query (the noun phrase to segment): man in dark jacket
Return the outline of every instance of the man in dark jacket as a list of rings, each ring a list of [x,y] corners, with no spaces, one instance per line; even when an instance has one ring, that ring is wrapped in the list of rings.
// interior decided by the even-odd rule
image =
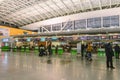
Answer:
[[[115,55],[116,59],[119,59],[119,54],[120,48],[117,43],[114,48],[115,52]]]
[[[84,56],[85,45],[83,43],[81,46],[81,57],[85,57]]]
[[[113,62],[112,58],[114,55],[113,48],[112,50],[112,45],[109,43],[105,45],[105,49],[106,57],[106,62],[107,68],[115,69],[114,68],[116,67],[113,67]]]

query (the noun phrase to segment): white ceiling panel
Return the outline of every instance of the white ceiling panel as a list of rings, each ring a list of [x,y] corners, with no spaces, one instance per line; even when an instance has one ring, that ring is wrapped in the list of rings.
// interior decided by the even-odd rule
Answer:
[[[0,0],[0,21],[2,21],[15,24],[15,25],[19,24],[21,26],[27,25],[32,23],[37,22],[48,19],[55,17],[63,16],[66,15],[75,14],[79,12],[84,12],[88,10],[92,11],[93,10],[96,8],[100,9],[104,9],[102,7],[106,6],[119,5],[120,4],[120,0]],[[120,6],[116,6],[118,7]]]

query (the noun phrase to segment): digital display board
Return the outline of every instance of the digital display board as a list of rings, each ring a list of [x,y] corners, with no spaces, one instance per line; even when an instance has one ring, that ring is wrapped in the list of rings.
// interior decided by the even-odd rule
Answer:
[[[39,41],[45,41],[46,38],[45,37],[41,37],[41,40]]]
[[[63,37],[59,37],[60,42],[61,41],[64,41],[65,38]]]
[[[2,42],[9,42],[9,39],[8,38],[4,38],[3,40],[2,38]]]
[[[57,39],[59,38],[55,37],[50,38],[53,40],[51,41],[54,41],[59,40]]]
[[[102,39],[107,39],[107,36],[101,36]]]
[[[87,36],[83,36],[79,37],[80,39],[81,40],[87,40]]]
[[[94,36],[94,40],[99,40],[102,39],[98,36]]]
[[[114,35],[113,34],[112,39],[118,39],[118,35]]]
[[[87,40],[93,40],[94,38],[94,36],[87,36]]]
[[[30,42],[31,40],[31,38],[27,38],[27,41]]]
[[[73,37],[67,37],[67,40],[72,41],[73,41]]]

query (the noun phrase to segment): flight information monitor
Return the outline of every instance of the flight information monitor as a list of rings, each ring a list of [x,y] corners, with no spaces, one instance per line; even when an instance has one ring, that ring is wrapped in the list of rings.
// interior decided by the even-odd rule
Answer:
[[[2,38],[2,42],[9,42],[9,39],[8,38],[4,38],[3,40]]]

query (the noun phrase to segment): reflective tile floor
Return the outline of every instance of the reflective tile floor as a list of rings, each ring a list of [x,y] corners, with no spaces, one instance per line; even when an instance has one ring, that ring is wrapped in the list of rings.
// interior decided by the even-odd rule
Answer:
[[[72,56],[68,55],[56,56],[47,57],[49,56],[39,57],[37,55],[33,55],[32,52],[30,55],[22,54],[24,53],[15,52],[17,53],[9,52],[0,52],[0,80],[120,80],[120,60],[118,60],[114,59],[114,66],[117,68],[113,70],[110,69],[106,69],[105,58],[106,57],[99,57],[96,55],[93,56],[93,61],[91,62],[84,59],[81,59],[81,57]]]

